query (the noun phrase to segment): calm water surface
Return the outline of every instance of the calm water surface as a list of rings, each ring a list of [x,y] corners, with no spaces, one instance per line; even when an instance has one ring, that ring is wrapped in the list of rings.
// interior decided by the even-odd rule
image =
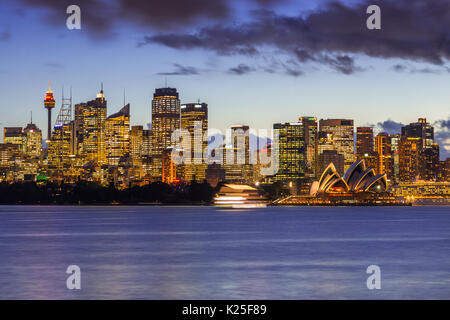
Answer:
[[[212,207],[92,207],[0,206],[0,299],[317,299],[450,299],[450,207],[444,207],[329,207],[275,207],[250,211],[222,211]],[[382,290],[368,290],[366,286],[366,268],[373,264],[380,266],[382,276]],[[81,267],[82,290],[66,290],[67,266],[74,264]]]

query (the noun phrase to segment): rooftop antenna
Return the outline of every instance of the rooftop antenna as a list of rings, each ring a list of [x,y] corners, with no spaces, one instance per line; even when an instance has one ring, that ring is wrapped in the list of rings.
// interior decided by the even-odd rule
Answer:
[[[30,123],[33,124],[32,119],[32,111],[30,111],[31,115]]]
[[[70,123],[72,116],[72,89],[70,89],[70,98],[66,98],[64,94],[64,88],[63,86],[62,93],[62,102],[61,107],[59,113],[57,117],[56,124],[54,125],[62,125]]]
[[[124,87],[123,96],[123,104],[125,107],[125,100],[126,102],[125,95],[125,89]]]
[[[101,93],[103,93],[103,82],[101,82]]]

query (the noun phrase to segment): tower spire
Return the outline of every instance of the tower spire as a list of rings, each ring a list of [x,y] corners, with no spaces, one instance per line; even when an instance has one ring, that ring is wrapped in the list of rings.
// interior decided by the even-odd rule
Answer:
[[[99,93],[98,93],[96,97],[102,99],[103,102],[104,97],[103,86],[103,82],[101,82],[101,89]]]

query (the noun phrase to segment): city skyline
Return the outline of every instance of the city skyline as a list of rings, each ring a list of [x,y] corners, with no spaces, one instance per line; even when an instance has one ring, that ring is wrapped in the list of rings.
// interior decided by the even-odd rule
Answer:
[[[373,140],[378,133],[386,132],[389,134],[400,134],[402,127],[408,126],[408,123],[396,122],[386,118],[380,127],[381,122],[376,125],[358,125],[353,119],[349,118],[352,123],[353,131],[354,147],[352,146],[355,155],[358,154],[357,146],[358,140],[358,129],[372,128]],[[63,89],[60,97],[53,89],[52,91],[53,86],[49,80],[49,87],[47,92],[43,94],[45,105],[48,105],[47,101],[50,93],[50,99],[54,99],[51,101],[54,105],[52,112],[51,128],[53,129],[54,125],[56,125],[58,120],[57,116],[64,102],[67,108],[67,90],[65,95],[65,99],[63,99],[62,94],[64,94]],[[105,117],[111,117],[124,107],[128,105],[128,110],[130,121],[130,127],[140,125],[147,129],[151,130],[152,126],[152,119],[151,114],[149,121],[143,121],[146,123],[132,121],[133,118],[132,113],[133,108],[128,101],[130,101],[123,92],[123,105],[116,110],[115,107],[105,108]],[[447,143],[450,143],[448,140],[439,138],[439,133],[445,133],[446,127],[450,125],[446,121],[430,123],[434,127],[437,137],[435,133],[435,139],[440,147],[440,159],[444,160],[450,156],[450,153],[447,149]],[[244,119],[239,120],[234,123],[223,124],[220,128],[209,126],[210,131],[208,136],[213,137],[217,134],[218,130],[223,132],[235,125],[246,125],[252,121]],[[47,120],[45,117],[45,125],[37,123],[32,117],[30,121],[32,122],[23,121],[23,125],[20,123],[15,123],[11,126],[4,125],[7,118],[3,118],[4,122],[0,123],[1,128],[10,127],[12,128],[21,126],[25,128],[26,124],[32,124],[37,125],[38,128],[44,132],[47,132]],[[338,117],[334,118],[326,116],[322,118],[318,117],[314,114],[310,114],[318,120],[323,121],[338,119],[345,119],[342,117]],[[284,119],[281,123],[295,122],[302,117],[300,113],[296,118],[288,119]],[[193,101],[189,102],[180,100],[180,105],[197,104]],[[71,103],[72,112],[75,112],[76,105],[80,104],[74,100],[73,105]],[[45,146],[47,139],[47,133],[42,136],[44,146]],[[100,94],[105,95],[103,91],[103,81],[100,84]],[[0,130],[0,138],[3,142],[4,136],[4,130]],[[177,90],[179,89],[168,87],[162,87],[156,90],[172,89]],[[72,88],[70,88],[70,99],[72,99]],[[257,128],[250,126],[253,129],[267,129],[265,128]],[[214,122],[214,119],[209,119],[209,123]],[[439,131],[441,124],[444,131]],[[275,122],[268,129],[272,129]],[[261,136],[260,138],[264,139],[267,137]],[[348,165],[352,162],[350,158]],[[44,113],[41,106],[41,113]],[[425,118],[423,115],[418,118]],[[98,98],[99,93],[95,94]],[[372,147],[374,142],[376,140],[372,141]],[[58,105],[58,101],[62,102]],[[178,90],[176,95],[179,95]],[[213,112],[209,112],[214,114],[214,107]],[[33,114],[31,111],[31,117]],[[105,100],[110,100],[105,98]],[[409,122],[413,123],[414,121]]]
[[[215,185],[220,182],[247,184],[278,183],[304,194],[332,167],[336,174],[341,175],[360,162],[364,162],[362,174],[372,174],[373,179],[382,177],[386,181],[383,190],[387,190],[389,183],[397,186],[403,183],[425,181],[433,182],[447,181],[450,158],[441,159],[440,145],[435,140],[435,127],[424,118],[400,127],[400,133],[378,132],[375,136],[372,128],[355,126],[354,119],[322,119],[309,115],[303,115],[290,122],[274,123],[271,133],[265,132],[271,140],[263,139],[257,135],[263,132],[247,125],[230,125],[224,134],[209,125],[208,103],[202,102],[181,104],[178,89],[169,87],[155,88],[152,101],[152,118],[151,129],[130,124],[130,106],[124,95],[123,106],[118,112],[108,112],[108,102],[102,83],[95,99],[75,104],[72,114],[72,91],[69,98],[62,96],[62,102],[53,127],[51,120],[51,111],[56,103],[50,84],[42,103],[48,115],[47,147],[43,145],[42,131],[33,122],[24,127],[4,127],[4,138],[0,148],[1,181],[33,181],[74,182],[85,180],[124,189],[133,185],[140,186],[159,181],[170,185],[203,181]],[[348,177],[333,192],[350,188]],[[322,190],[329,190],[330,186],[324,185]]]
[[[122,18],[116,16],[112,8],[102,8],[97,0],[88,5],[81,3],[82,17],[82,30],[70,30],[66,28],[66,1],[29,2],[24,0],[18,4],[8,0],[0,4],[0,59],[8,62],[0,67],[0,93],[3,97],[0,110],[8,112],[8,116],[1,119],[2,126],[18,126],[32,110],[34,121],[42,130],[47,116],[41,112],[42,91],[46,89],[46,82],[51,78],[57,109],[61,104],[60,90],[73,88],[74,102],[89,101],[97,92],[99,83],[103,81],[112,111],[121,109],[124,92],[132,108],[131,125],[145,125],[151,122],[150,107],[153,87],[163,87],[167,77],[168,85],[179,89],[181,103],[189,103],[202,99],[210,105],[210,126],[222,130],[245,119],[248,126],[271,129],[273,123],[292,121],[302,114],[313,115],[319,118],[354,118],[356,126],[407,124],[425,116],[439,133],[436,137],[441,146],[441,155],[450,151],[448,119],[449,89],[450,78],[446,68],[448,52],[436,46],[435,39],[445,35],[435,31],[429,36],[424,35],[417,47],[396,51],[394,46],[381,47],[376,55],[357,45],[346,47],[337,45],[345,42],[343,36],[333,32],[337,42],[328,48],[320,38],[320,47],[315,52],[304,39],[300,29],[294,48],[287,48],[284,41],[278,44],[270,33],[261,37],[261,42],[245,38],[241,31],[246,29],[259,31],[258,24],[271,22],[260,10],[272,10],[274,21],[285,22],[286,31],[292,31],[293,19],[300,16],[310,22],[316,17],[320,25],[312,24],[314,33],[322,26],[327,30],[332,29],[346,7],[355,19],[344,32],[355,31],[367,48],[373,48],[390,40],[389,35],[404,30],[406,39],[421,33],[419,26],[411,25],[407,18],[425,15],[408,1],[387,1],[382,7],[385,16],[382,30],[373,37],[365,28],[365,1],[339,1],[344,9],[327,5],[322,1],[286,1],[279,3],[266,1],[264,6],[255,0],[235,1],[219,1],[213,5],[188,8],[180,15],[163,9],[160,18],[145,7],[130,2]],[[185,34],[197,35],[203,29],[205,36],[217,34],[219,40],[228,34],[213,28],[224,19],[235,22],[235,26],[226,24],[236,35],[230,47],[219,48],[220,40],[207,47],[202,40],[197,48],[184,43]],[[444,17],[445,8],[431,13],[424,4],[422,10],[434,17],[424,22],[429,30],[444,29],[434,27],[447,24]],[[402,19],[389,19],[391,9],[401,9]],[[239,45],[245,49],[254,49],[254,55],[239,52]],[[167,5],[183,5],[180,1],[170,0]],[[143,17],[151,17],[150,23],[139,23]],[[110,19],[99,17],[98,12],[104,12]],[[271,111],[277,106],[277,114]],[[402,42],[397,46],[407,46]]]

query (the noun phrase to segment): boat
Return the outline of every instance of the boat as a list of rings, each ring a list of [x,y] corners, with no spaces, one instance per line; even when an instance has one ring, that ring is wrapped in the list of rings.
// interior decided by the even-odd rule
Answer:
[[[266,207],[269,202],[265,196],[261,195],[258,189],[248,185],[230,184],[224,184],[220,189],[213,202],[215,206],[222,207],[234,208],[238,209],[261,208]]]

